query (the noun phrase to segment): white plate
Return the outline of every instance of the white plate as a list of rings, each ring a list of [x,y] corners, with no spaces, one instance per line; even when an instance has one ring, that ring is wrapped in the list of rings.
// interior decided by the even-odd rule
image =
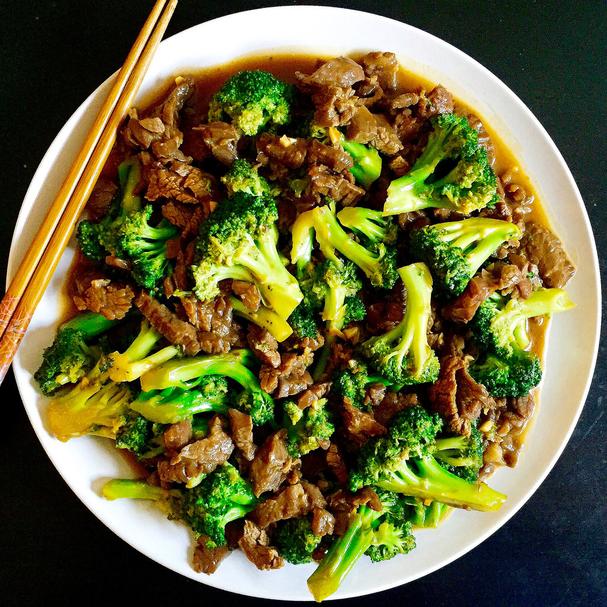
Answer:
[[[510,496],[503,508],[497,513],[456,512],[439,529],[417,533],[417,549],[410,554],[375,566],[363,558],[333,598],[353,597],[394,587],[428,574],[466,553],[496,531],[526,502],[549,472],[569,439],[586,398],[596,358],[600,325],[600,288],[596,250],[586,211],[571,173],[548,134],[521,101],[489,71],[454,47],[420,30],[380,16],[337,8],[293,6],[257,10],[228,16],[193,27],[163,42],[141,87],[140,99],[177,73],[221,63],[251,52],[289,50],[335,55],[368,50],[395,51],[402,65],[433,81],[442,83],[497,130],[519,159],[525,172],[529,175],[578,270],[568,289],[578,308],[556,318],[551,328],[541,406],[516,470],[500,469],[491,480],[492,486]],[[13,366],[20,394],[34,430],[52,462],[74,492],[101,521],[132,546],[160,564],[197,581],[242,594],[272,599],[311,600],[305,583],[314,566],[287,566],[275,572],[258,572],[239,551],[231,555],[213,576],[195,573],[190,566],[192,541],[185,527],[166,520],[152,507],[140,502],[102,500],[98,491],[104,479],[131,474],[121,457],[103,439],[83,438],[64,444],[48,435],[44,423],[45,400],[38,395],[31,376],[39,364],[42,348],[51,342],[60,309],[60,290],[72,253],[68,250],[37,311]],[[14,234],[8,272],[12,276],[86,134],[110,85],[107,80],[80,106],[55,139],[36,172],[23,203]]]

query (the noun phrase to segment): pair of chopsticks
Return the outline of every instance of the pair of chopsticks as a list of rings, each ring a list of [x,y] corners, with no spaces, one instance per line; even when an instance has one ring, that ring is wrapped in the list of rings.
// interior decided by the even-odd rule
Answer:
[[[2,382],[48,284],[71,237],[79,217],[83,210],[115,142],[117,131],[125,115],[130,108],[156,49],[160,42],[177,4],[177,0],[157,0],[126,59],[107,98],[104,103],[82,148],[14,277],[0,304],[0,384]]]

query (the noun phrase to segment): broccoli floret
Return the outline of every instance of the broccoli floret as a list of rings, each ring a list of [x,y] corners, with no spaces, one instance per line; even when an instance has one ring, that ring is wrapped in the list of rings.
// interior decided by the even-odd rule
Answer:
[[[317,339],[319,335],[319,331],[316,319],[316,313],[312,306],[304,299],[289,317],[288,321],[296,336],[301,339],[307,338],[312,339]]]
[[[473,218],[465,220],[432,225],[411,232],[411,251],[414,258],[427,264],[435,279],[437,289],[447,296],[457,296],[463,292],[468,283],[488,258],[506,241],[520,237],[521,231],[516,225],[506,221],[482,218]]]
[[[136,283],[147,289],[154,289],[166,274],[169,264],[167,257],[167,241],[177,235],[177,229],[164,219],[155,227],[148,225],[153,212],[153,205],[146,205],[142,210],[133,212],[124,218],[121,226],[120,237],[120,250],[132,263],[131,273]]]
[[[287,321],[281,317],[273,310],[267,307],[262,304],[257,311],[253,312],[238,298],[231,296],[230,301],[235,314],[265,329],[279,342],[283,342],[293,333],[293,329]],[[290,318],[296,313],[297,309],[293,313]]]
[[[147,320],[143,320],[138,334],[125,351],[112,353],[107,356],[107,363],[109,379],[114,382],[130,382],[140,378],[143,374],[157,366],[181,354],[181,348],[171,345],[151,353],[162,338],[161,334],[152,327]]]
[[[229,407],[228,386],[226,379],[218,376],[204,376],[195,388],[187,389],[172,387],[159,391],[142,392],[130,405],[131,409],[137,412],[149,421],[165,424],[170,424],[189,419],[198,414],[210,412],[226,414]]]
[[[208,114],[209,121],[231,120],[234,125],[246,135],[254,136],[259,132],[268,128],[286,124],[290,121],[292,100],[294,96],[293,86],[281,81],[268,72],[259,70],[240,72],[232,76],[211,99]]]
[[[438,377],[440,365],[438,359],[428,344],[427,337],[428,323],[431,312],[432,279],[428,269],[422,262],[400,268],[398,272],[402,279],[406,296],[406,306],[402,321],[393,329],[384,334],[373,337],[363,343],[361,349],[362,354],[369,360],[376,371],[392,383],[400,386],[434,382]]]
[[[479,472],[483,465],[483,448],[482,435],[474,424],[468,436],[457,435],[438,438],[435,442],[433,454],[436,459],[440,462],[442,466],[450,472],[468,481],[474,481],[478,480]]]
[[[311,562],[313,553],[320,543],[323,537],[314,535],[312,530],[310,521],[306,518],[295,518],[279,523],[273,537],[274,542],[281,555],[290,563],[295,564],[301,564]]]
[[[245,159],[236,159],[233,163],[228,171],[221,179],[225,186],[229,197],[233,196],[237,192],[244,192],[256,196],[271,195],[271,188],[268,182],[258,173],[258,169]]]
[[[150,421],[142,416],[135,413],[126,414],[124,424],[119,428],[116,434],[115,444],[116,448],[128,450],[133,453],[140,459],[146,458],[158,455],[164,452],[162,440],[162,434],[164,426]]]
[[[336,256],[336,251],[340,252],[344,257],[360,268],[374,286],[386,288],[391,288],[397,280],[396,263],[396,253],[394,248],[381,242],[366,248],[352,238],[341,226],[337,220],[332,204],[329,204],[301,213],[292,227],[292,236],[293,242],[291,254],[291,260],[294,265],[301,265],[301,256],[309,250],[310,236],[310,229],[314,230],[316,239],[325,258],[338,265],[344,263]]]
[[[473,333],[483,351],[483,355],[471,366],[470,373],[478,382],[483,384],[492,395],[499,397],[521,397],[527,395],[531,389],[540,383],[542,375],[541,363],[538,355],[526,350],[531,342],[527,332],[527,319],[534,317],[569,310],[575,305],[564,290],[540,288],[525,299],[511,299],[507,301],[498,296],[487,299],[479,308],[472,322]]]
[[[370,242],[374,244],[383,243],[388,244],[392,244],[396,243],[397,237],[397,226],[390,217],[384,217],[381,212],[364,207],[346,207],[337,214],[337,218],[342,225],[365,237]]]
[[[222,376],[237,382],[244,389],[236,399],[233,405],[251,416],[255,424],[262,424],[272,421],[274,416],[274,402],[270,395],[263,391],[256,376],[247,366],[254,364],[254,355],[248,350],[233,350],[229,353],[217,355],[176,359],[160,365],[141,376],[141,388],[146,392],[153,390],[165,390],[169,388],[180,388],[184,390],[195,388],[209,376]]]
[[[320,602],[335,592],[359,559],[366,553],[374,562],[390,559],[399,554],[406,554],[415,547],[415,541],[411,533],[411,524],[405,520],[404,515],[406,505],[402,497],[388,491],[379,491],[378,495],[383,506],[380,513],[365,505],[359,506],[355,514],[351,517],[349,526],[345,534],[336,539],[317,568],[308,580],[308,586],[316,601]]]
[[[385,216],[409,212],[427,208],[443,208],[466,214],[494,205],[499,199],[497,192],[497,179],[490,165],[485,148],[480,145],[477,133],[469,124],[466,118],[446,113],[432,119],[432,128],[426,147],[409,172],[390,183],[384,209]]]
[[[61,326],[58,331],[52,345],[44,350],[42,364],[34,375],[43,394],[50,395],[58,388],[67,384],[75,383],[90,370],[98,358],[94,348],[90,347],[91,340],[103,334],[116,324],[117,320],[109,320],[100,314],[90,312],[86,312],[75,317]]]
[[[354,491],[367,485],[425,500],[433,500],[456,507],[488,511],[499,509],[506,497],[482,483],[467,481],[453,474],[440,464],[433,454],[437,450],[435,438],[442,427],[442,422],[438,415],[431,415],[419,406],[415,406],[397,414],[391,425],[387,436],[370,441],[364,445],[359,454],[357,465],[350,475],[350,489]]]
[[[89,434],[108,437],[115,439],[117,433],[121,426],[125,423],[131,399],[131,392],[127,386],[118,384],[108,381],[107,373],[102,369],[101,361],[69,391],[52,399],[47,410],[47,417],[49,429],[59,440],[66,441],[71,438]]]
[[[247,481],[243,479],[237,469],[229,463],[225,463],[209,474],[195,487],[185,491],[182,512],[182,516],[197,536],[206,536],[208,548],[226,545],[225,526],[231,521],[244,517],[256,506],[257,502],[251,487]]]
[[[294,401],[284,401],[283,406],[285,413],[284,426],[287,430],[287,447],[292,457],[297,458],[323,446],[327,446],[329,441],[335,430],[331,414],[327,407],[327,399],[322,398],[316,400],[302,411]]]
[[[408,497],[403,498],[407,505],[405,509],[405,517],[412,525],[413,529],[426,528],[436,528],[452,510],[452,507],[434,500],[428,504],[420,498]]]
[[[366,306],[361,298],[357,294],[352,296],[346,296],[344,303],[345,311],[343,321],[343,326],[345,327],[351,323],[355,322],[359,322],[365,319],[367,314]]]
[[[155,501],[167,514],[171,514],[173,518],[177,518],[181,512],[182,504],[182,496],[183,492],[179,489],[167,489],[157,486],[151,485],[142,480],[132,479],[112,479],[104,484],[102,491],[103,498],[110,500],[123,499],[141,499]]]
[[[367,366],[364,362],[353,359],[349,359],[347,368],[334,373],[331,387],[332,393],[341,399],[346,398],[354,406],[362,410],[368,409],[364,403],[367,389],[371,384],[380,383],[386,385],[390,385],[389,381],[379,376],[369,375]]]
[[[202,226],[197,243],[198,262],[192,269],[195,282],[195,293],[201,301],[209,301],[219,294],[218,282],[228,278],[247,281],[256,284],[269,307],[286,320],[303,298],[297,281],[286,269],[277,248],[278,236],[276,225],[278,214],[275,201],[269,197],[258,197],[238,191],[231,199],[224,201]]]

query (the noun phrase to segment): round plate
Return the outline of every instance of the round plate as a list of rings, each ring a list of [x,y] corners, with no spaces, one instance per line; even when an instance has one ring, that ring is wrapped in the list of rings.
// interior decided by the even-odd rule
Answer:
[[[377,565],[363,558],[333,598],[352,597],[387,589],[426,575],[468,552],[503,525],[530,497],[549,472],[569,439],[585,400],[595,364],[600,328],[600,294],[597,256],[590,225],[579,191],[562,157],[545,130],[527,108],[501,81],[467,55],[433,36],[402,23],[368,13],[325,7],[290,6],[257,10],[231,15],[193,27],[162,42],[140,91],[139,101],[170,77],[191,69],[223,63],[245,54],[291,50],[333,56],[368,50],[395,51],[401,64],[432,81],[442,83],[500,134],[530,177],[554,225],[579,270],[567,289],[578,308],[556,318],[551,325],[541,403],[516,470],[501,469],[491,478],[491,485],[510,496],[500,511],[493,513],[456,511],[439,529],[417,532],[417,548],[410,554]],[[287,566],[274,572],[259,572],[239,551],[232,554],[212,577],[195,573],[190,566],[192,540],[185,526],[166,520],[151,504],[125,500],[110,503],[99,496],[99,488],[107,478],[133,475],[130,469],[106,440],[87,437],[62,443],[50,436],[45,428],[44,411],[48,402],[37,393],[32,376],[40,361],[42,349],[52,341],[61,310],[60,291],[73,251],[67,251],[36,313],[13,365],[20,394],[35,432],[55,467],[83,503],[107,526],[136,549],[162,565],[195,580],[238,593],[272,599],[311,600],[305,583],[314,566]],[[13,274],[86,135],[109,88],[110,78],[81,105],[57,136],[35,174],[25,198],[14,233],[9,264],[9,277]],[[284,23],[297,23],[297,28],[285,28]],[[335,26],[347,22],[348,27]]]

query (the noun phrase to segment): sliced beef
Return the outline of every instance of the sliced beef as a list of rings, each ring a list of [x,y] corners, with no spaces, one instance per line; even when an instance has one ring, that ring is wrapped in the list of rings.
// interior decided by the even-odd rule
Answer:
[[[459,434],[466,435],[470,434],[471,423],[478,419],[482,411],[497,407],[495,401],[488,393],[485,387],[474,380],[468,373],[466,360],[459,356],[449,355],[442,358],[439,378],[436,383],[430,386],[428,393],[431,406],[447,423],[450,431]]]
[[[348,127],[347,132],[347,138],[362,144],[369,144],[377,149],[381,153],[391,156],[395,154],[403,148],[403,146],[396,132],[387,120],[383,114],[373,114],[364,106],[360,106],[356,110]]]
[[[192,437],[192,425],[190,420],[186,420],[172,424],[165,429],[163,433],[163,442],[166,452],[172,452],[179,451],[189,443]]]
[[[77,274],[74,278],[72,299],[77,309],[82,311],[87,310],[101,314],[109,320],[118,320],[124,318],[131,308],[135,294],[132,288],[128,285],[110,280],[97,270],[89,269]]]
[[[341,536],[345,533],[350,523],[350,517],[360,505],[367,505],[372,509],[378,512],[382,512],[382,505],[376,493],[370,487],[365,487],[355,493],[340,489],[328,497],[328,510],[335,516],[334,531],[335,535]]]
[[[265,530],[261,529],[250,520],[245,520],[242,536],[238,542],[239,547],[242,549],[246,556],[258,569],[263,570],[278,569],[284,565],[284,561],[276,549],[269,545],[269,537]]]
[[[204,144],[212,155],[220,162],[228,166],[232,164],[237,157],[237,146],[239,135],[235,127],[230,124],[218,121],[192,128],[192,138],[200,136]]]
[[[443,316],[449,320],[461,323],[468,323],[474,316],[480,305],[494,292],[513,287],[525,279],[525,275],[514,264],[506,264],[498,262],[483,270],[469,282],[464,292],[442,309]]]
[[[298,407],[303,410],[315,404],[320,399],[324,397],[330,388],[330,383],[326,382],[322,383],[317,383],[311,386],[298,396],[297,403]]]
[[[301,167],[305,161],[308,149],[308,144],[305,138],[291,138],[284,136],[280,137],[267,133],[263,133],[256,139],[257,151],[257,161],[264,165],[271,164],[276,164],[288,169],[297,169]]]
[[[454,102],[453,97],[450,92],[441,85],[437,85],[427,96],[421,96],[418,105],[418,115],[425,119],[444,113],[451,113],[454,109]]]
[[[326,166],[333,171],[340,173],[352,168],[354,162],[350,155],[341,148],[337,148],[323,144],[314,139],[309,142],[308,147],[307,161],[310,165],[317,164],[321,164]]]
[[[163,199],[173,200],[188,204],[196,204],[209,198],[212,193],[213,181],[211,176],[200,169],[184,162],[174,161],[166,165],[156,161],[144,163],[144,178],[147,184],[145,196],[147,200],[152,201]]]
[[[398,80],[398,72],[399,66],[395,54],[391,52],[370,52],[361,58],[359,62],[362,66],[367,77],[377,77],[379,83],[384,91],[392,91],[397,88]]]
[[[102,176],[98,179],[88,200],[86,206],[89,216],[92,221],[97,221],[106,215],[115,196],[118,191],[118,185],[113,181]]]
[[[362,81],[365,76],[363,69],[360,65],[351,59],[344,57],[339,57],[328,61],[323,64],[310,75],[306,75],[296,72],[296,76],[301,83],[307,87],[317,88],[318,87],[330,87],[334,86],[343,88],[350,87],[356,83]]]
[[[253,441],[253,424],[251,416],[236,409],[231,408],[227,411],[230,423],[231,436],[234,443],[247,461],[252,461],[255,454],[256,447]]]
[[[287,353],[281,356],[281,364],[276,368],[263,364],[259,374],[262,389],[267,392],[278,398],[283,398],[297,394],[303,391],[313,383],[312,377],[307,369],[311,364],[313,360],[313,354],[309,351],[305,351],[301,354],[291,353]]]
[[[367,442],[371,438],[384,435],[387,431],[386,427],[376,421],[372,415],[361,410],[353,406],[348,399],[344,399],[341,409],[341,415],[343,424],[348,440],[359,448]]]
[[[249,346],[256,356],[263,364],[275,369],[279,367],[281,363],[281,356],[278,350],[278,342],[267,330],[250,322],[247,333],[247,341]]]
[[[251,464],[249,474],[254,493],[258,497],[263,493],[270,491],[276,491],[285,480],[293,467],[294,463],[288,452],[285,442],[286,434],[286,430],[281,429],[268,437],[257,451]]]
[[[142,291],[135,301],[137,307],[155,329],[165,337],[170,343],[183,347],[185,353],[192,356],[198,353],[201,348],[195,327],[191,324],[180,319],[163,304],[152,297],[146,292]]]
[[[238,280],[232,280],[232,292],[243,302],[247,309],[253,312],[257,312],[261,304],[261,295],[257,286],[249,282]]]
[[[195,327],[200,350],[212,354],[227,353],[239,338],[238,326],[234,323],[232,307],[229,298],[221,296],[209,302],[202,302],[193,296],[181,298],[181,302],[190,324]]]
[[[331,444],[326,452],[326,463],[340,485],[345,486],[348,480],[348,470],[337,444],[331,442]]]
[[[352,206],[361,198],[366,194],[364,189],[356,185],[351,174],[337,174],[333,172],[327,167],[323,165],[314,165],[309,169],[308,174],[309,182],[304,194],[309,198],[321,204],[327,196],[343,206]]]
[[[317,536],[324,536],[333,534],[335,523],[335,517],[326,509],[317,507],[313,509],[311,525],[312,532]]]
[[[184,232],[194,234],[198,232],[198,228],[200,224],[205,219],[208,214],[204,205],[195,205],[178,202],[172,200],[162,205],[161,211],[164,218],[172,224],[180,229],[182,237]],[[197,222],[194,229],[191,228],[193,222]]]
[[[394,416],[405,409],[419,405],[419,400],[417,394],[413,393],[399,393],[391,391],[387,391],[384,397],[378,405],[373,410],[373,414],[376,421],[384,426],[389,426]]]
[[[309,483],[297,483],[287,487],[275,496],[267,499],[263,502],[259,504],[251,514],[251,518],[260,528],[265,528],[274,523],[292,518],[299,518],[304,516],[311,512],[315,507],[320,508],[324,507],[326,503],[318,488]]]
[[[209,547],[209,538],[206,536],[200,536],[197,540],[197,544],[194,550],[192,566],[196,572],[209,575],[215,572],[223,560],[229,553],[229,548],[226,546],[217,546]]]
[[[528,222],[521,243],[520,250],[531,262],[537,266],[544,285],[551,288],[555,287],[563,288],[575,273],[575,268],[569,259],[560,240],[550,230],[536,222]]]
[[[220,416],[214,416],[210,423],[208,435],[204,438],[189,444],[182,448],[177,455],[168,460],[164,459],[158,462],[158,473],[160,480],[164,483],[174,482],[179,483],[188,483],[203,474],[208,474],[227,461],[234,450],[234,442],[223,429]]]

